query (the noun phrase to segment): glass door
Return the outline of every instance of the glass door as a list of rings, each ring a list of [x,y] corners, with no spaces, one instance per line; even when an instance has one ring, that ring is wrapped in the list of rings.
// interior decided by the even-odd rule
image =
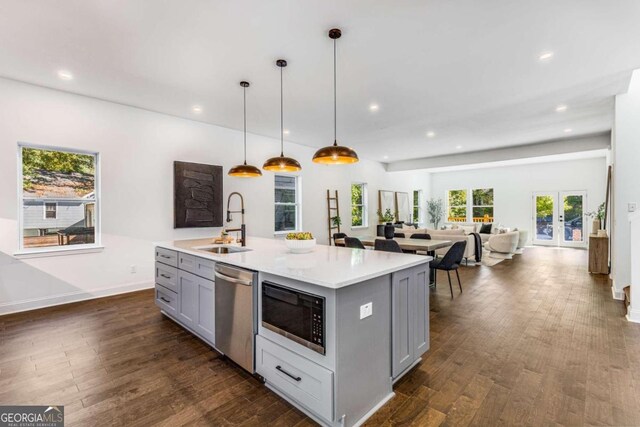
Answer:
[[[587,232],[585,228],[584,213],[584,209],[586,205],[586,192],[582,191],[574,192],[560,192],[560,198],[561,206],[559,219],[562,232],[560,236],[561,241],[559,245],[564,246],[582,247],[586,246],[586,237]]]
[[[557,205],[558,193],[540,192],[536,192],[533,196],[533,227],[534,231],[533,240],[533,244],[555,246],[558,244],[557,226],[558,220],[558,212]]]
[[[533,243],[537,245],[572,247],[586,247],[586,238],[587,232],[584,219],[584,209],[586,205],[586,191],[563,191],[561,192],[537,192],[533,194],[533,226],[534,232]]]

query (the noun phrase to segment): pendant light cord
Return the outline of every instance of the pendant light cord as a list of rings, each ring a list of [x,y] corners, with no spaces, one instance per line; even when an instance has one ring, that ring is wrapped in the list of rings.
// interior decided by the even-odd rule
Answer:
[[[334,71],[333,69],[334,79],[334,145],[337,145],[337,91],[336,86],[337,88],[336,66],[336,39],[333,39],[334,45]]]
[[[246,165],[247,164],[246,159],[246,87],[243,86],[243,107],[244,127],[244,165]]]
[[[280,77],[281,88],[280,92],[281,98],[281,146],[281,157],[284,157],[283,150],[283,137],[284,133],[283,122],[283,67],[280,67],[281,74]]]

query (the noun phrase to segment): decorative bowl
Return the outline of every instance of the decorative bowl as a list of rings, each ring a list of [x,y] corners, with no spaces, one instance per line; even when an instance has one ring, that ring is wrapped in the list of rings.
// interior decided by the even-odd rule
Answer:
[[[316,240],[314,237],[313,239],[301,240],[285,239],[285,243],[290,252],[295,253],[307,253],[312,251],[316,244]]]

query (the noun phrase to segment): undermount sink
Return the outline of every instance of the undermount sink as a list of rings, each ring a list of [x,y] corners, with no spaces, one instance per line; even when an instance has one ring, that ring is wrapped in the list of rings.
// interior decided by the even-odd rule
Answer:
[[[252,250],[244,247],[224,246],[216,246],[212,247],[201,247],[196,249],[216,254],[227,254],[234,253],[251,251]]]

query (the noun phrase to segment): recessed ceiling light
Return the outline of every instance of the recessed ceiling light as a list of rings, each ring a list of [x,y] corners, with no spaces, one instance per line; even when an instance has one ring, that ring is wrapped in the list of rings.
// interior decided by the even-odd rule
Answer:
[[[57,73],[58,77],[63,80],[72,80],[73,78],[73,74],[70,72],[66,70],[59,70]]]
[[[197,114],[200,114],[203,110],[201,106],[196,105],[192,107],[192,111]]]
[[[565,128],[564,131],[565,133],[569,133],[573,131],[572,130],[571,128]]]
[[[464,147],[461,145],[457,145],[455,148],[458,150],[462,149]]]
[[[554,52],[550,51],[545,51],[540,53],[538,59],[543,62],[548,61],[552,59],[554,55]]]
[[[432,138],[436,136],[435,132],[433,131],[428,131],[426,134],[427,137]]]
[[[370,104],[369,109],[371,112],[375,112],[379,110],[379,105],[374,103],[372,104]]]
[[[564,104],[559,104],[555,109],[556,112],[565,112],[568,108],[568,106]]]
[[[291,132],[287,129],[284,129],[283,131],[283,135],[289,135],[290,133]]]
[[[389,156],[388,155],[384,155],[383,158],[384,160],[385,158],[385,160],[389,158]]]

